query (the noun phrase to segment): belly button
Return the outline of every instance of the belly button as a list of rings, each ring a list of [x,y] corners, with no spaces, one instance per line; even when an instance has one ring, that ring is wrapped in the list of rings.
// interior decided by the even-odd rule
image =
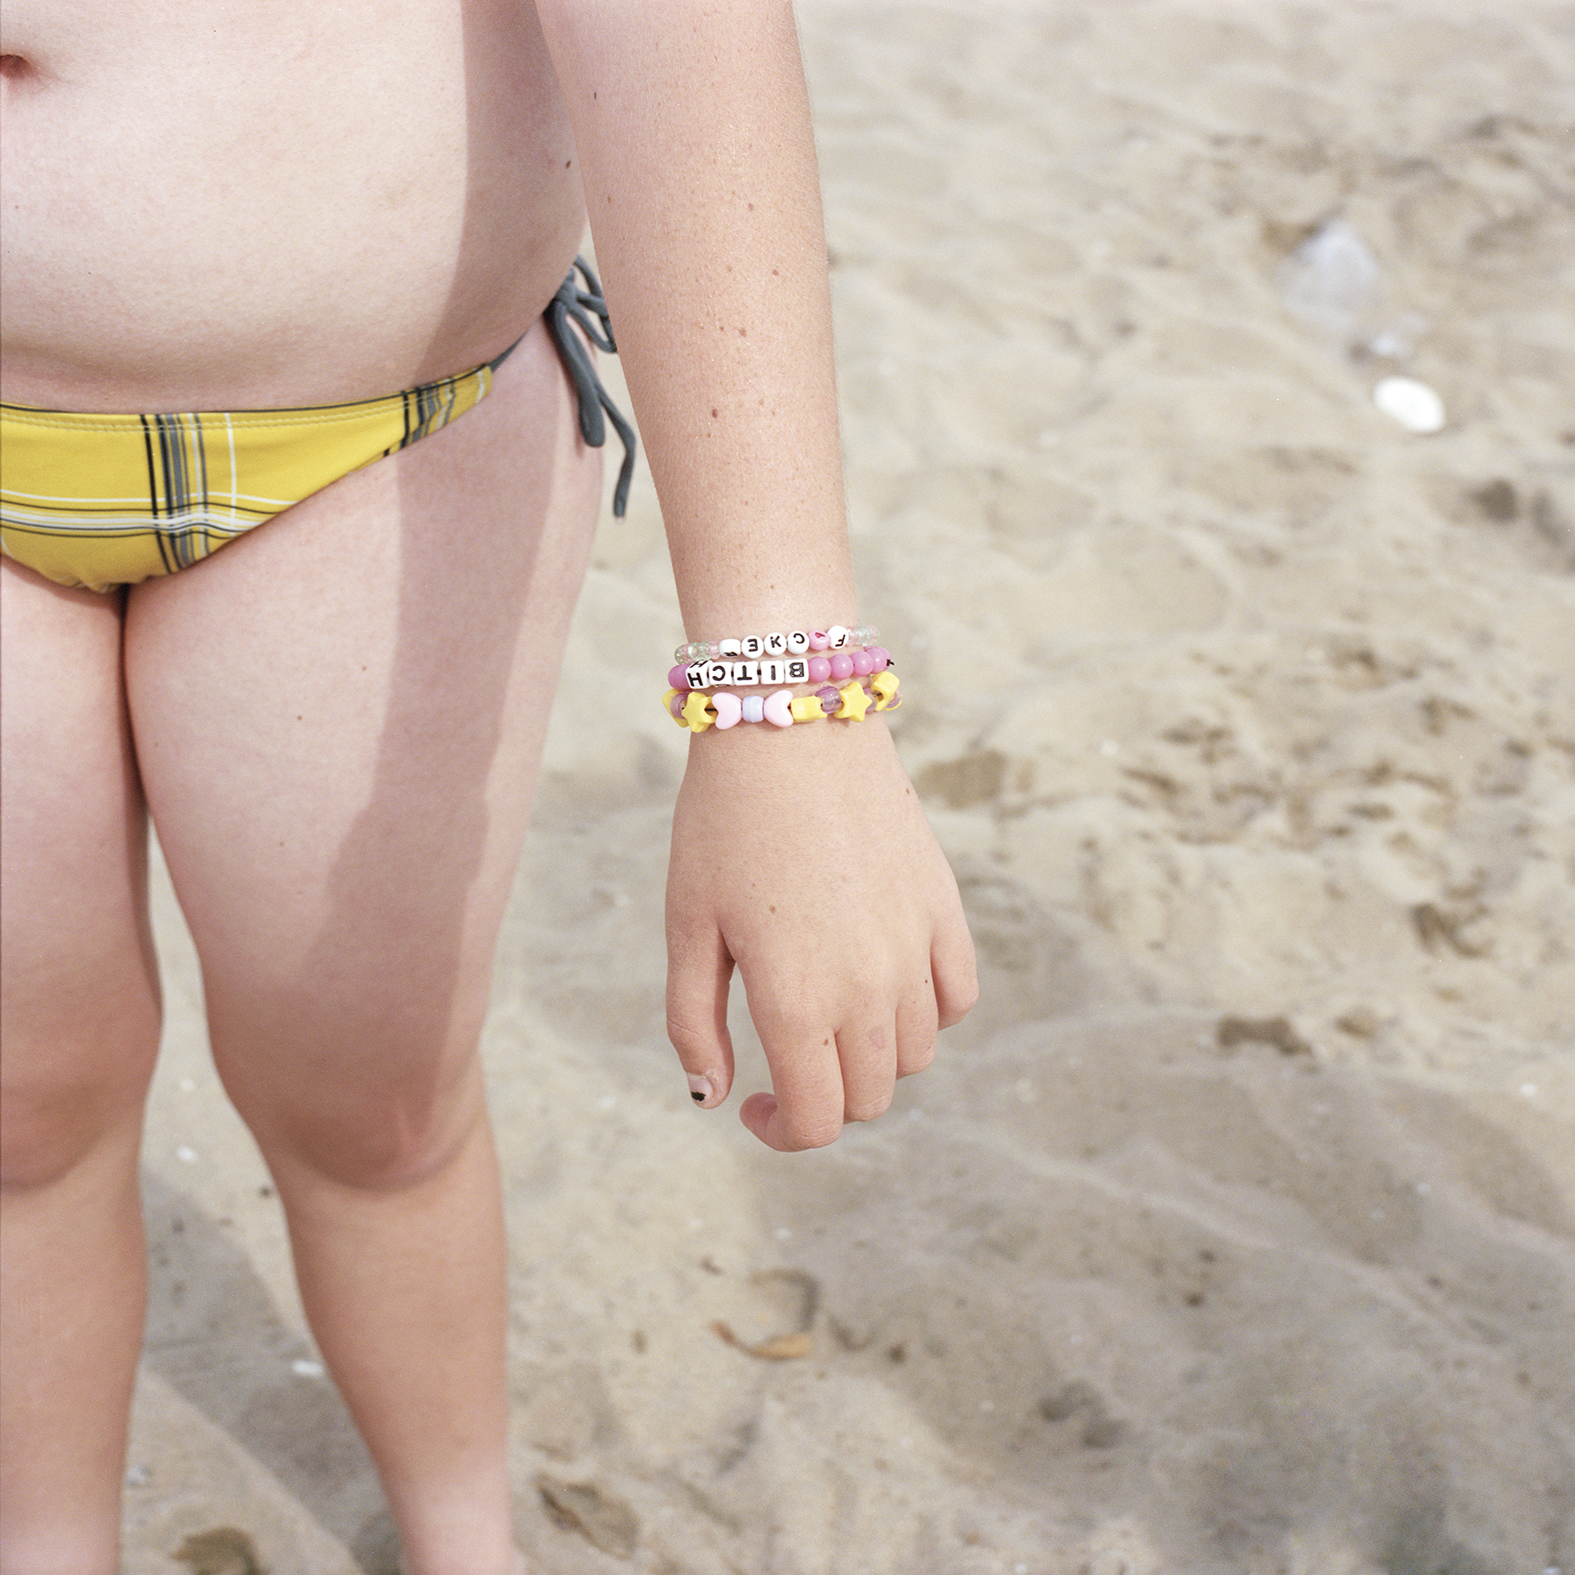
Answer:
[[[7,79],[20,77],[26,75],[30,70],[29,62],[24,57],[14,54],[2,54],[0,58],[0,76]]]

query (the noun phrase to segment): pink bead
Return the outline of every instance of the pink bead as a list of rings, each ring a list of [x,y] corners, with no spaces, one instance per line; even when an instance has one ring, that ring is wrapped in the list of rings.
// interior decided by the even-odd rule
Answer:
[[[878,673],[886,670],[890,663],[890,655],[886,648],[879,646],[867,648],[867,653],[872,661],[871,673]]]
[[[874,671],[874,660],[868,651],[862,649],[852,653],[850,658],[852,666],[852,673],[861,678],[868,676]]]
[[[683,694],[677,694],[669,701],[668,706],[670,712],[676,720],[682,720],[682,713],[684,702]]]
[[[682,691],[687,691],[689,687],[686,669],[685,665],[678,665],[671,668],[668,675],[669,687]]]
[[[822,683],[831,677],[831,661],[824,657],[813,657],[808,660],[807,667],[809,681],[815,683]]]
[[[844,680],[852,676],[854,669],[852,658],[845,654],[840,652],[830,658],[830,670],[832,678],[836,680]]]
[[[809,636],[809,646],[811,650],[822,651],[828,648],[829,642],[827,634],[823,631],[812,631]]]
[[[723,691],[713,694],[711,703],[716,713],[715,726],[720,730],[726,730],[734,726],[741,720],[742,710],[742,702],[739,696]]]
[[[788,727],[794,725],[790,707],[793,696],[791,690],[783,689],[766,697],[763,704],[763,721],[779,727]]]

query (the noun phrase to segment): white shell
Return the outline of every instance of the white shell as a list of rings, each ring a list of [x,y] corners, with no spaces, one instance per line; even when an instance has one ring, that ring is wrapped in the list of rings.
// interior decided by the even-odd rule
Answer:
[[[1428,385],[1408,377],[1392,376],[1381,380],[1373,390],[1372,396],[1375,406],[1409,431],[1420,434],[1430,434],[1440,431],[1447,422],[1441,397]]]

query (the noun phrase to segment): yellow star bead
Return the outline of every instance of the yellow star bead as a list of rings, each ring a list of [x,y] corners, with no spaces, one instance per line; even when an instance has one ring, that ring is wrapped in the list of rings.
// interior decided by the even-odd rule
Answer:
[[[890,671],[883,671],[871,677],[871,685],[877,696],[873,708],[880,712],[886,709],[893,703],[900,685],[899,679]]]
[[[871,702],[870,698],[860,681],[854,680],[841,687],[842,703],[835,715],[839,718],[859,721],[863,720]]]
[[[711,726],[714,720],[714,715],[708,708],[709,703],[707,695],[700,691],[691,691],[682,708],[683,721],[694,733],[699,734]]]
[[[813,694],[794,698],[790,704],[790,711],[796,722],[800,723],[821,720],[826,716],[818,695]]]

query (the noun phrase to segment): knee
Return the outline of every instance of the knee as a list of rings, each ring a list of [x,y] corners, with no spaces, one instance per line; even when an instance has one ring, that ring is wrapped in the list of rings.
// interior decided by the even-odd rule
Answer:
[[[485,1115],[479,1072],[454,1086],[404,1081],[353,1090],[333,1089],[317,1100],[273,1107],[259,1117],[244,1110],[266,1158],[276,1170],[282,1166],[352,1190],[381,1192],[411,1189],[442,1172],[456,1157]]]
[[[0,1185],[8,1192],[45,1188],[61,1180],[109,1143],[137,1143],[157,1046],[156,1021],[139,1034],[121,1032],[112,1053],[70,1055],[53,1047],[42,1053],[30,1053],[30,1047],[8,1034],[5,1077],[0,1087]]]

